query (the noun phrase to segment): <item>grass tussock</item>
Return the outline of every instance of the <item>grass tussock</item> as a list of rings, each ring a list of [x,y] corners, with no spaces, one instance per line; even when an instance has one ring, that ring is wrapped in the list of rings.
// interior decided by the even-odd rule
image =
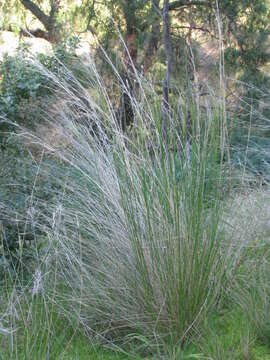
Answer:
[[[222,294],[230,291],[236,282],[247,248],[255,238],[252,234],[249,239],[241,231],[247,231],[242,218],[249,224],[249,214],[245,218],[236,198],[235,206],[240,215],[227,219],[227,204],[223,201],[227,190],[228,163],[222,161],[228,152],[223,101],[209,96],[203,105],[196,97],[189,101],[188,111],[181,98],[174,101],[168,120],[167,140],[164,139],[159,97],[148,83],[135,72],[135,79],[137,86],[136,94],[131,93],[115,69],[115,77],[120,83],[118,91],[129,96],[134,116],[134,123],[127,133],[123,133],[106,88],[94,65],[89,70],[90,88],[87,92],[72,75],[65,81],[35,64],[44,76],[48,77],[54,93],[57,119],[44,116],[61,141],[55,144],[29,132],[19,134],[43,150],[55,166],[44,168],[53,178],[56,186],[51,187],[49,200],[44,204],[38,203],[38,233],[30,263],[35,270],[24,276],[20,274],[6,291],[11,297],[0,318],[0,332],[10,332],[9,350],[14,358],[19,348],[13,345],[13,338],[23,338],[26,359],[35,358],[37,333],[39,338],[39,358],[45,358],[58,322],[65,319],[73,330],[82,329],[92,342],[98,341],[117,350],[122,346],[125,350],[131,342],[140,353],[162,353],[167,346],[173,349],[171,358],[179,358],[177,349],[190,342],[211,311],[218,310]],[[221,348],[218,338],[208,349],[215,358],[225,359],[234,350]],[[31,198],[36,199],[34,186]],[[20,326],[31,331],[24,330],[21,335]],[[10,283],[5,279],[3,287]],[[13,296],[19,297],[20,301],[15,301]],[[40,164],[39,173],[43,171]]]
[[[102,99],[98,102],[87,94],[79,98],[76,89],[79,85],[60,83],[57,78],[52,78],[57,89],[61,89],[61,96],[68,99],[62,108],[61,122],[63,137],[67,137],[70,143],[69,148],[59,152],[59,156],[69,166],[69,174],[64,182],[63,198],[54,212],[53,231],[47,231],[51,242],[57,242],[56,252],[51,255],[51,260],[57,258],[57,275],[66,292],[64,296],[73,313],[80,313],[84,326],[106,338],[113,338],[116,334],[128,331],[138,332],[159,343],[164,339],[182,343],[215,302],[219,293],[226,262],[226,254],[222,250],[222,236],[219,230],[221,178],[221,169],[217,159],[221,150],[215,139],[220,127],[215,124],[223,120],[215,115],[194,110],[192,117],[193,132],[197,131],[197,137],[190,133],[192,140],[180,135],[175,123],[181,128],[181,120],[171,115],[168,144],[163,141],[160,116],[153,100],[159,98],[140,80],[140,99],[131,98],[135,116],[134,130],[140,135],[130,139],[121,133],[117,121],[109,110],[113,108],[98,75],[93,68],[92,72],[95,82],[95,89]],[[78,124],[78,112],[83,112],[83,121],[88,123]],[[209,161],[216,166],[213,180]]]

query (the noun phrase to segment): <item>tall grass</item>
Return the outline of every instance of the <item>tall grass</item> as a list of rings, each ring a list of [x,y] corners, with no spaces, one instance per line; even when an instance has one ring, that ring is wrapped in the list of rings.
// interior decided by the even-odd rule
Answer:
[[[126,334],[135,333],[145,336],[153,343],[160,344],[164,341],[181,344],[191,336],[193,330],[216,302],[219,295],[227,257],[219,224],[224,170],[220,158],[224,150],[224,137],[219,135],[223,128],[223,110],[219,112],[216,104],[206,104],[206,110],[190,101],[190,127],[188,131],[184,128],[186,112],[172,111],[167,145],[162,140],[159,97],[140,75],[136,74],[138,95],[130,94],[135,120],[130,136],[121,132],[105,87],[93,64],[90,72],[92,88],[89,95],[74,78],[68,83],[41,69],[52,81],[61,101],[59,124],[52,124],[59,129],[68,148],[61,150],[40,142],[44,146],[53,151],[66,165],[69,175],[61,179],[61,173],[55,175],[63,186],[63,197],[51,211],[51,226],[47,231],[51,252],[50,259],[57,262],[58,303],[64,299],[69,312],[78,317],[89,333],[96,334],[105,341],[118,340]],[[122,82],[120,90],[129,91]]]
[[[37,257],[37,269],[43,294],[56,311],[73,323],[83,327],[85,334],[106,344],[123,345],[132,339],[141,340],[149,350],[160,349],[165,345],[180,346],[189,341],[197,327],[217,304],[231,265],[235,263],[230,243],[224,236],[222,220],[226,173],[223,161],[225,149],[223,100],[208,97],[204,104],[198,97],[189,100],[188,109],[181,105],[181,99],[173,100],[168,132],[168,144],[163,142],[159,97],[150,84],[136,72],[137,95],[129,94],[135,116],[133,127],[125,135],[121,130],[105,85],[94,64],[89,67],[89,88],[87,92],[72,75],[60,79],[37,64],[33,64],[50,80],[55,93],[55,111],[57,123],[49,110],[44,116],[50,126],[50,130],[60,134],[61,143],[48,143],[37,134],[23,133],[34,143],[41,147],[60,163],[51,173],[58,186],[51,190],[55,196],[43,206],[42,218],[39,222],[46,240],[43,250]],[[115,78],[120,82],[119,93],[129,91],[114,67]],[[35,276],[29,282],[34,289]]]

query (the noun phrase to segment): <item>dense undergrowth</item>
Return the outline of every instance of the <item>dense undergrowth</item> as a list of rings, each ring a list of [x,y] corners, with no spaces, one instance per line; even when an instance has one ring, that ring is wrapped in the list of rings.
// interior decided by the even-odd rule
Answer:
[[[205,98],[190,98],[181,94],[173,100],[165,141],[162,125],[160,97],[148,81],[135,72],[137,91],[129,95],[135,117],[133,127],[123,134],[103,80],[93,62],[88,69],[88,89],[61,63],[61,74],[29,58],[28,66],[46,82],[50,91],[43,99],[42,119],[48,128],[47,134],[12,123],[16,130],[12,139],[21,145],[4,146],[1,156],[1,176],[0,335],[0,356],[5,359],[90,359],[160,358],[169,359],[267,359],[270,353],[269,284],[269,190],[265,171],[257,178],[259,172],[249,159],[252,126],[240,129],[247,133],[248,141],[241,148],[232,136],[224,96],[209,95]],[[113,68],[119,94],[130,91]],[[263,164],[268,171],[267,148],[256,147],[257,155],[263,158]],[[264,116],[261,131],[266,134],[268,121]],[[2,122],[11,120],[3,115]],[[57,132],[57,141],[51,139]]]

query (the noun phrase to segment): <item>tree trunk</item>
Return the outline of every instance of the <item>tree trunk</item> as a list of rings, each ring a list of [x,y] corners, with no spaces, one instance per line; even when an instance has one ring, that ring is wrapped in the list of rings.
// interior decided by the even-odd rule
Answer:
[[[35,3],[30,0],[21,0],[21,2],[25,8],[31,12],[43,25],[45,28],[46,30],[49,25],[49,16],[44,13]]]
[[[151,65],[152,65],[154,56],[158,48],[159,41],[160,37],[160,23],[159,4],[159,0],[152,0],[152,7],[153,21],[152,26],[151,33],[148,44],[145,54],[144,69],[144,73],[147,74],[150,69]]]
[[[163,19],[163,40],[167,59],[166,60],[166,72],[163,81],[163,95],[161,107],[162,124],[162,128],[163,138],[166,143],[168,136],[168,131],[170,116],[169,92],[170,90],[170,80],[172,72],[173,62],[173,53],[171,37],[170,28],[169,5],[169,0],[164,0],[163,11],[162,15]]]
[[[138,33],[136,17],[136,12],[135,14],[136,9],[135,7],[129,4],[129,0],[125,0],[123,3],[122,8],[123,6],[123,12],[126,25],[126,34],[125,38],[126,46],[125,57],[127,68],[127,70],[133,72],[133,64],[136,68],[137,63],[138,49],[137,39],[138,37]]]
[[[44,27],[46,31],[38,29],[31,31],[22,30],[21,34],[26,35],[26,34],[30,35],[43,38],[51,42],[59,42],[59,25],[57,22],[57,14],[59,10],[60,6],[60,0],[50,0],[51,6],[49,15],[45,14],[32,0],[20,0],[23,6],[28,10],[41,22]]]
[[[136,7],[132,6],[128,0],[124,0],[122,3],[122,8],[126,25],[126,31],[125,42],[126,48],[124,52],[125,69],[121,77],[124,85],[123,93],[120,100],[120,106],[117,112],[118,120],[122,130],[124,131],[133,124],[134,120],[134,112],[132,102],[132,98],[134,95],[134,72],[137,66],[138,48],[137,37],[138,39],[138,30],[136,25],[137,21],[136,16]]]

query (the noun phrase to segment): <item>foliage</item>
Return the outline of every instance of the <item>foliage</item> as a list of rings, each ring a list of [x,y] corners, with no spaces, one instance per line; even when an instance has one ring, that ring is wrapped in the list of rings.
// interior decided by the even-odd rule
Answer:
[[[11,118],[16,118],[17,113],[16,110],[16,106],[20,103],[21,99],[35,98],[44,95],[45,88],[47,81],[42,77],[40,73],[33,68],[27,59],[28,52],[27,47],[22,47],[14,57],[13,56],[5,55],[3,60],[0,65],[1,83],[0,82],[1,100],[1,113],[6,115]]]
[[[236,4],[230,1],[226,1],[222,2],[223,10],[227,18],[227,26],[229,31],[234,31],[235,43],[231,43],[227,51],[228,60],[236,66],[241,66],[250,71],[258,68],[269,61],[269,55],[267,51],[267,39],[269,34],[269,30],[268,26],[270,13],[269,14],[268,2],[265,0],[258,1],[248,0],[246,1],[241,1]]]
[[[236,84],[237,88],[243,94],[241,98],[235,99],[237,102],[232,111],[232,118],[230,119],[231,127],[230,131],[231,143],[231,156],[233,163],[251,174],[256,175],[258,180],[264,183],[268,182],[270,178],[269,167],[270,162],[269,141],[270,128],[269,127],[269,92],[267,88],[262,86],[259,88],[255,85],[251,85],[241,82]]]
[[[41,157],[42,165],[31,157],[21,142],[10,137],[5,150],[1,151],[0,168],[1,177],[0,182],[0,207],[1,211],[0,226],[0,254],[1,262],[4,268],[0,268],[0,277],[4,275],[7,264],[14,277],[14,270],[19,271],[20,268],[30,269],[34,253],[42,248],[44,242],[42,238],[43,230],[39,223],[43,218],[43,227],[46,227],[46,221],[45,217],[47,204],[53,201],[56,190],[59,186],[56,179],[52,175],[57,167],[59,173],[61,166],[52,160],[43,160]]]
[[[0,114],[2,118],[0,122],[0,139],[3,147],[6,139],[5,134],[13,130],[15,123],[20,126],[24,126],[28,128],[32,128],[40,125],[44,117],[42,105],[43,98],[52,94],[52,83],[49,78],[44,76],[38,69],[38,67],[33,65],[35,58],[31,53],[27,43],[22,43],[14,55],[5,55],[3,59],[0,63]],[[60,76],[70,76],[68,72],[62,69],[73,66],[76,62],[76,58],[75,51],[78,45],[78,37],[72,37],[65,42],[57,45],[52,54],[36,54],[36,60],[49,71],[53,74]]]

